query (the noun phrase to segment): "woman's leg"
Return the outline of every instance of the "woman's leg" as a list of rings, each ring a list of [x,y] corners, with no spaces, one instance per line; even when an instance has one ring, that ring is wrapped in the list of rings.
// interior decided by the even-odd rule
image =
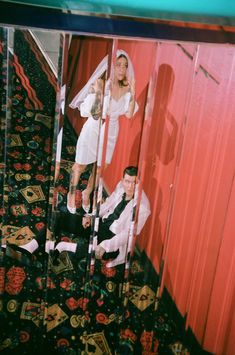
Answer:
[[[95,177],[96,164],[93,164],[92,170],[88,180],[88,183],[86,189],[83,190],[82,195],[82,206],[84,210],[88,213],[90,209],[90,195],[94,189]]]
[[[83,204],[83,209],[87,212],[89,211],[90,207],[90,195],[94,189],[94,188],[97,189],[97,192],[100,190],[102,191],[102,187],[101,185],[101,189],[99,189],[100,180],[101,172],[101,167],[98,166],[96,170],[96,164],[94,164],[92,170],[91,174],[89,177],[88,183],[86,189],[84,189],[82,194]],[[96,193],[94,194],[93,205],[93,209],[95,209],[96,203],[101,202],[102,202],[102,195],[101,197],[99,193]],[[105,165],[103,168],[103,171],[108,165],[106,162]],[[97,198],[97,202],[96,200]]]
[[[60,172],[60,162],[56,162],[55,169],[55,178],[54,176],[55,181],[55,183],[58,179]]]
[[[76,213],[76,200],[75,202],[77,184],[78,184],[81,174],[83,173],[86,167],[86,165],[79,164],[75,162],[72,168],[70,179],[69,191],[67,197],[67,207],[70,213]]]

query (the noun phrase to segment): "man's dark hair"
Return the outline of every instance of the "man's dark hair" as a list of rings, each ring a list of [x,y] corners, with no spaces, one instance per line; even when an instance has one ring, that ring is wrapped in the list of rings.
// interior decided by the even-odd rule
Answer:
[[[134,166],[129,166],[125,168],[123,172],[123,176],[124,178],[125,174],[128,174],[130,176],[137,176],[138,174],[138,168]]]

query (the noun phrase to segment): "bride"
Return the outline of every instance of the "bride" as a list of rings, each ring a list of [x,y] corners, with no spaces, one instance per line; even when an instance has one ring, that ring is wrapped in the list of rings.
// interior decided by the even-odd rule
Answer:
[[[116,57],[114,65],[113,78],[105,81],[106,74],[108,66],[108,54],[100,63],[84,87],[74,98],[69,106],[74,109],[79,108],[81,117],[88,117],[82,129],[76,144],[76,150],[75,163],[73,164],[70,179],[69,191],[67,197],[67,208],[70,213],[76,213],[76,207],[75,200],[76,188],[81,175],[85,170],[88,164],[97,162],[98,169],[101,165],[103,145],[106,123],[101,122],[108,114],[109,120],[107,139],[107,145],[105,157],[105,167],[111,162],[119,132],[119,116],[124,114],[127,118],[131,118],[138,109],[138,106],[135,100],[135,83],[133,66],[129,57],[125,51],[119,49],[116,52]],[[87,188],[82,193],[82,197],[83,201],[82,205],[84,210],[88,213],[90,206],[90,194],[93,188],[94,178],[94,170],[89,180]]]

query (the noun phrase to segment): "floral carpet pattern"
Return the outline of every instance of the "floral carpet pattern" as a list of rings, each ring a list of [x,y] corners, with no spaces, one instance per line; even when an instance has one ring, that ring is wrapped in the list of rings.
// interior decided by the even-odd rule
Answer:
[[[66,221],[64,230],[59,230],[56,236],[56,240],[76,242],[81,253],[62,252],[57,260],[52,254],[45,253],[46,230],[50,225],[54,188],[53,181],[54,167],[52,161],[54,121],[56,93],[54,78],[27,31],[16,30],[15,35],[14,55],[12,57],[12,83],[11,112],[7,135],[6,166],[1,155],[1,165],[7,167],[1,175],[1,208],[1,244],[11,243],[20,246],[35,239],[41,242],[32,258],[8,252],[8,248],[2,248],[0,252],[0,322],[1,326],[0,343],[0,351],[4,354],[42,354],[45,350],[52,355],[57,354],[73,355],[84,354],[141,354],[145,355],[162,354],[190,354],[189,347],[185,345],[184,335],[180,333],[158,296],[158,278],[147,258],[136,248],[128,274],[123,265],[112,268],[105,268],[105,262],[97,261],[92,264],[87,252],[89,241],[66,227],[66,223],[71,226],[74,222],[66,208],[66,196],[69,184],[69,175],[75,152],[76,136],[66,119],[64,125],[64,145],[60,175],[56,186],[58,206],[57,214]],[[89,171],[82,175],[78,188],[77,203],[81,205],[81,191],[85,188]],[[4,74],[4,37],[1,33],[0,70]],[[4,86],[1,81],[1,94],[4,99]],[[4,119],[4,111],[1,111],[1,119]],[[4,126],[1,133],[5,132]]]

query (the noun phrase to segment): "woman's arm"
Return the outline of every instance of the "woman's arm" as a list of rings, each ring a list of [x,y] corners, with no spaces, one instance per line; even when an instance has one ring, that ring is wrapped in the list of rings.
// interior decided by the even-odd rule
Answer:
[[[130,96],[128,109],[125,114],[125,115],[127,118],[131,118],[133,116],[135,108],[135,81],[133,78],[131,82],[130,80],[129,86],[130,90],[129,90],[130,92]]]
[[[98,79],[95,83],[91,85],[88,94],[80,106],[80,113],[82,117],[88,117],[92,116],[96,120],[100,117],[102,104],[102,96],[103,98],[102,89],[102,85],[103,84],[98,81],[102,79]]]
[[[97,120],[101,117],[102,111],[103,90],[104,84],[102,79],[97,79],[93,86],[93,90],[95,94],[95,100],[92,106],[91,110],[91,114],[94,119]]]

